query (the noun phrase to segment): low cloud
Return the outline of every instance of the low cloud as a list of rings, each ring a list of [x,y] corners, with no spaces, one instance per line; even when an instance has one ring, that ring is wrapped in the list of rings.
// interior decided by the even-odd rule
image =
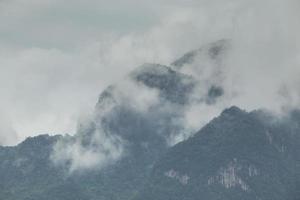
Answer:
[[[106,132],[98,123],[87,141],[79,135],[82,130],[87,131],[94,119],[100,120],[118,103],[124,104],[140,113],[148,113],[153,106],[162,102],[157,91],[130,81],[121,81],[130,71],[144,63],[157,63],[168,65],[188,51],[198,48],[208,43],[217,41],[224,38],[229,40],[230,46],[217,62],[206,55],[200,54],[193,62],[182,67],[179,71],[193,76],[198,83],[187,105],[181,106],[165,103],[160,109],[160,113],[175,113],[176,117],[168,123],[178,126],[178,132],[170,133],[171,137],[165,138],[170,145],[178,143],[197,131],[225,108],[232,105],[236,105],[248,110],[264,108],[280,113],[285,110],[300,108],[299,90],[300,65],[299,46],[299,2],[295,0],[280,1],[276,0],[242,0],[204,1],[179,1],[175,4],[165,1],[162,11],[154,7],[149,16],[158,11],[157,21],[146,23],[133,31],[120,31],[93,29],[85,29],[77,23],[75,27],[59,23],[53,19],[47,30],[51,29],[51,35],[36,29],[40,24],[35,15],[35,20],[30,20],[31,7],[25,9],[8,9],[5,15],[12,16],[12,11],[19,13],[21,17],[13,19],[12,25],[18,25],[18,18],[26,19],[34,24],[28,25],[32,31],[27,31],[22,45],[9,43],[17,36],[2,37],[0,49],[0,61],[1,107],[6,108],[2,118],[11,119],[11,123],[3,121],[6,126],[0,128],[1,145],[19,141],[28,136],[43,133],[69,133],[76,136],[73,140],[62,141],[56,145],[52,158],[56,164],[67,164],[71,172],[84,169],[102,168],[119,159],[126,154],[127,141],[120,137]],[[101,112],[93,113],[94,105],[100,92],[114,82],[123,82],[115,89],[114,100],[102,106]],[[205,99],[212,86],[222,87],[223,91],[222,95],[209,104]],[[83,115],[89,115],[88,119],[83,117],[82,127],[77,129],[77,120]],[[48,4],[38,5],[33,1],[34,6],[50,9]],[[44,42],[45,34],[52,42]],[[15,1],[4,6],[14,7]],[[8,32],[17,31],[2,27]],[[53,2],[50,10],[54,8],[57,2]],[[91,26],[97,26],[96,19]],[[60,36],[62,32],[66,33],[64,37]],[[76,5],[83,5],[78,1]],[[143,15],[135,13],[138,17]],[[29,27],[20,26],[25,29]]]
[[[70,140],[70,141],[66,138],[60,141],[54,146],[54,150],[51,155],[51,160],[58,166],[66,167],[70,174],[76,172],[84,170],[102,169],[108,165],[113,163],[121,157],[123,152],[123,143],[121,138],[105,133],[98,129],[93,133],[92,139],[91,137],[86,145],[81,137],[75,138]]]
[[[292,109],[299,109],[300,105],[299,96],[299,80],[300,68],[299,57],[300,53],[299,48],[299,38],[296,33],[300,33],[299,22],[295,19],[299,18],[299,2],[293,1],[248,1],[227,1],[224,4],[211,2],[209,7],[221,12],[215,15],[218,19],[218,14],[225,16],[217,23],[226,22],[228,30],[220,33],[228,40],[230,45],[226,49],[217,59],[212,59],[208,51],[204,49],[196,55],[192,63],[188,63],[181,67],[180,71],[192,75],[197,79],[199,84],[194,92],[191,107],[187,106],[186,117],[187,126],[196,127],[200,128],[201,124],[205,124],[214,116],[221,112],[224,108],[235,105],[247,110],[260,109],[267,109],[277,114],[283,114]],[[224,93],[213,105],[207,105],[199,101],[213,85],[223,87]],[[226,5],[223,9],[220,5]],[[205,49],[210,45],[204,45]],[[270,11],[269,7],[275,8]],[[198,116],[199,120],[195,120]]]
[[[11,121],[7,119],[7,116],[9,115],[5,115],[3,110],[0,110],[1,111],[0,118],[0,145],[5,145],[5,146],[9,145],[13,145],[15,142],[17,138],[17,135],[14,129],[13,128]]]
[[[104,128],[103,126],[106,125],[103,121],[110,115],[114,113],[116,108],[123,106],[127,109],[141,114],[146,115],[150,108],[151,107],[159,103],[159,95],[157,90],[149,88],[136,82],[129,77],[127,77],[118,84],[112,86],[105,90],[100,97],[99,101],[93,114],[82,117],[78,127],[76,135],[63,138],[54,146],[51,158],[54,163],[59,166],[67,167],[70,173],[78,171],[87,170],[102,169],[125,156],[127,152],[127,145],[128,141],[119,134]]]

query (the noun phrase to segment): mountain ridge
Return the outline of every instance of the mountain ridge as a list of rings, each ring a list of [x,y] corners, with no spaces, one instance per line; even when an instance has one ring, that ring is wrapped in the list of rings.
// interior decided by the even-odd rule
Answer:
[[[284,127],[291,123],[285,122],[281,125],[271,126],[263,121],[257,116],[257,112],[246,112],[236,107],[232,107],[223,111],[221,115],[210,122],[192,137],[187,140],[177,144],[173,147],[157,162],[147,186],[143,191],[141,196],[137,197],[136,199],[207,199],[220,199],[224,200],[229,199],[287,199],[296,200],[299,189],[300,170],[299,149],[300,140],[299,127],[296,131],[292,133]],[[299,124],[300,118],[294,119]]]
[[[200,199],[223,200],[251,200],[255,199],[266,200],[296,200],[300,193],[300,111],[294,109],[286,115],[278,118],[265,110],[246,111],[234,105],[223,110],[220,115],[214,118],[199,130],[186,139],[178,143],[171,143],[171,139],[185,132],[182,122],[186,106],[191,102],[190,96],[195,93],[194,87],[198,84],[197,79],[180,71],[181,67],[192,62],[196,54],[203,53],[211,59],[218,61],[228,46],[228,39],[209,44],[181,58],[171,66],[156,64],[145,64],[132,71],[125,79],[105,89],[100,95],[93,114],[79,127],[75,135],[59,135],[51,136],[46,134],[27,138],[16,146],[8,147],[0,147],[0,199],[13,200],[110,200],[193,200]],[[221,86],[213,85],[204,91],[199,102],[212,107],[225,92]]]

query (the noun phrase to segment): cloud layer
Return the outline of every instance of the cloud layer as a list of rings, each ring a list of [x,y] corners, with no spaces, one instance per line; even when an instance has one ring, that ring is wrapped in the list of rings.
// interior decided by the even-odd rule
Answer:
[[[142,2],[134,0],[105,2],[101,1],[91,1],[87,3],[80,1],[25,1],[19,0],[7,1],[0,1],[0,74],[1,94],[0,105],[1,117],[6,120],[1,120],[0,136],[2,145],[18,142],[28,136],[43,133],[75,133],[77,120],[81,115],[92,110],[100,92],[110,84],[119,80],[132,69],[146,62],[169,64],[188,50],[199,48],[203,44],[225,38],[231,39],[233,48],[228,56],[222,61],[221,76],[204,76],[198,73],[198,78],[201,83],[214,79],[222,84],[226,92],[223,100],[212,106],[195,105],[187,110],[187,123],[196,127],[202,126],[195,119],[204,115],[206,121],[219,112],[222,108],[231,104],[235,104],[247,109],[253,109],[263,107],[277,111],[284,107],[299,107],[299,61],[300,9],[298,0],[281,1],[277,0],[259,0],[192,1],[146,1]],[[200,63],[209,72],[210,62],[206,64]]]

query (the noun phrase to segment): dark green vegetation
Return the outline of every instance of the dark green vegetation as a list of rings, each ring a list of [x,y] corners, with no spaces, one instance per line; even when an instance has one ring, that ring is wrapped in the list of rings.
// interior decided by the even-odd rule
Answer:
[[[155,101],[137,106],[136,104],[145,101],[134,102],[140,94],[130,91],[125,91],[118,85],[113,85],[103,91],[96,106],[94,115],[84,124],[80,125],[76,136],[54,136],[42,135],[27,139],[15,147],[0,147],[0,200],[178,200],[291,200],[300,200],[300,111],[292,111],[279,119],[264,111],[255,111],[248,113],[236,107],[225,109],[220,116],[214,119],[191,137],[173,146],[172,139],[185,131],[182,119],[185,107],[190,103],[190,95],[194,92],[197,82],[192,76],[186,75],[166,66],[155,64],[146,64],[134,71],[129,76],[131,81],[138,90],[146,90],[146,94],[155,92]],[[83,148],[95,152],[103,148],[104,154],[110,154],[108,146],[122,145],[122,155],[105,165],[100,167],[96,165],[88,169],[70,170],[72,166],[72,160],[68,159],[59,164],[53,162],[53,155],[57,142],[62,142],[66,145],[77,143]],[[228,42],[221,40],[197,51],[191,52],[172,64],[178,68],[192,62],[198,52],[206,54],[213,60],[219,60]],[[225,92],[219,85],[211,85],[197,101],[213,106]],[[118,138],[109,144],[103,143],[103,138],[97,139],[100,131],[104,138]]]

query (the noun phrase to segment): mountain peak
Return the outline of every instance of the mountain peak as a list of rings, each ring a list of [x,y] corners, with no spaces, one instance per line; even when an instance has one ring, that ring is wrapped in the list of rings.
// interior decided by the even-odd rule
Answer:
[[[223,111],[221,115],[221,116],[224,115],[229,115],[234,116],[244,114],[247,112],[243,110],[236,106],[232,106],[224,110]]]
[[[299,133],[299,123],[291,129],[291,122],[285,121],[285,126],[265,123],[249,112],[244,111],[236,106],[232,106],[222,112],[221,116],[212,121],[195,135],[187,140],[180,143],[172,147],[156,164],[153,171],[147,186],[147,190],[142,191],[141,195],[137,200],[141,199],[146,200],[154,199],[159,200],[167,199],[179,200],[183,198],[187,200],[193,200],[200,196],[204,199],[222,199],[227,200],[248,199],[260,199],[264,200],[271,199],[277,200],[284,199],[297,199],[299,195],[299,144],[300,140]]]
[[[44,134],[40,135],[32,137],[28,137],[21,143],[19,145],[24,147],[25,146],[32,146],[30,145],[39,146],[48,145],[52,144],[58,140],[58,139],[63,136],[59,135],[51,136],[47,134]]]
[[[146,86],[150,88],[155,88],[159,90],[162,97],[172,102],[182,104],[188,102],[188,96],[193,89],[195,84],[195,80],[190,76],[174,70],[167,66],[158,64],[144,64],[132,72],[130,75],[135,81],[142,83]]]
[[[171,65],[177,67],[175,68],[180,68],[187,64],[189,64],[193,63],[196,57],[200,55],[208,56],[209,59],[214,60],[219,58],[229,46],[230,44],[230,40],[228,39],[222,39],[217,41],[209,43],[204,45],[198,49],[190,51],[185,54],[180,58],[174,61]]]
[[[169,67],[164,65],[152,63],[144,63],[144,64],[134,70],[131,74],[131,75],[135,77],[138,76],[142,74],[146,74],[159,75],[171,73],[177,73]]]

